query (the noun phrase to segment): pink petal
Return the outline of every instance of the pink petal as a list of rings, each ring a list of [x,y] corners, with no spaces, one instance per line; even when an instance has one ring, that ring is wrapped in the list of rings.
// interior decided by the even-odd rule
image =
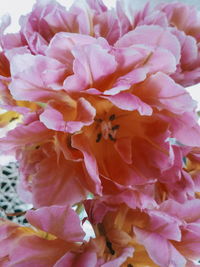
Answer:
[[[114,146],[115,146],[116,151],[119,153],[123,161],[127,163],[127,164],[131,164],[132,162],[132,146],[131,144],[132,142],[130,138],[119,138],[121,139],[117,139],[117,140]]]
[[[120,36],[120,28],[119,21],[116,14],[114,10],[109,10],[107,11],[102,13],[95,16],[94,19],[94,32],[96,37],[103,37],[107,40],[109,44],[113,45],[118,39]]]
[[[54,266],[55,267],[80,267],[96,267],[97,261],[97,253],[91,250],[90,252],[89,248],[87,252],[87,250],[82,252],[83,253],[78,254],[71,252],[66,253]]]
[[[106,50],[99,45],[95,44],[91,45],[86,45],[79,48],[74,49],[72,52],[75,58],[73,67],[74,71],[74,75],[70,76],[66,79],[64,83],[64,87],[67,91],[71,92],[76,91],[81,91],[90,87],[95,87],[94,84],[115,71],[117,66],[114,56],[108,54]]]
[[[25,236],[19,240],[16,245],[10,252],[9,258],[10,260],[9,265],[12,266],[18,266],[22,267],[33,266],[43,267],[52,266],[70,249],[66,242],[58,239],[54,240],[49,240],[41,238],[37,236]]]
[[[192,111],[196,105],[195,101],[193,101],[193,100],[187,91],[181,86],[175,83],[174,80],[165,74],[161,72],[158,72],[147,79],[142,86],[142,88],[138,89],[139,97],[141,94],[141,99],[145,102],[152,106],[156,106],[159,109],[164,109],[168,110],[177,114],[182,114],[186,111]]]
[[[180,59],[180,45],[177,39],[174,35],[170,33],[168,29],[155,25],[150,25],[146,26],[139,26],[134,30],[129,32],[116,42],[116,47],[128,47],[134,44],[143,44],[148,45],[154,47],[161,47],[166,49],[172,52],[176,59],[177,64],[178,63]],[[148,37],[151,36],[151,38]]]
[[[72,137],[72,147],[73,147],[80,150],[83,153],[84,161],[85,166],[90,178],[87,181],[88,184],[91,189],[92,192],[96,192],[97,194],[101,194],[101,183],[99,178],[99,174],[97,164],[95,157],[94,157],[89,145],[89,141],[81,134],[77,134]]]
[[[185,145],[192,146],[200,146],[200,141],[199,137],[200,133],[200,127],[197,122],[197,116],[195,112],[189,111],[191,112],[186,112],[177,117],[178,116],[174,117],[163,116],[163,120],[168,121],[168,122],[170,126],[170,131],[172,132],[172,136],[179,142]]]
[[[141,101],[138,97],[134,95],[129,93],[125,93],[121,92],[121,93],[111,96],[105,98],[109,99],[112,103],[121,109],[131,111],[138,110],[138,112],[142,115],[146,115],[148,116],[152,114],[152,108],[147,104]]]
[[[159,235],[155,233],[148,232],[137,227],[134,227],[134,231],[139,242],[140,243],[145,246],[146,249],[149,255],[153,261],[157,264],[162,267],[167,267],[171,265],[174,266],[178,265],[176,266],[184,267],[186,263],[186,261],[184,257],[177,251],[175,247],[173,247],[171,243],[167,240]]]
[[[83,98],[79,98],[77,102],[76,112],[77,114],[75,119],[74,117],[74,121],[70,121],[64,120],[64,114],[63,114],[54,108],[50,106],[51,105],[46,106],[44,111],[40,116],[40,121],[43,122],[46,127],[53,130],[72,133],[79,131],[82,127],[86,125],[90,125],[92,123],[95,116],[95,110],[90,103]],[[69,112],[70,114],[70,108],[68,112]],[[72,112],[74,112],[74,110],[71,111]]]
[[[34,226],[37,228],[54,235],[61,239],[62,239],[68,242],[78,242],[83,241],[84,236],[84,232],[81,227],[79,218],[77,214],[74,210],[69,207],[63,206],[52,206],[48,207],[44,207],[36,210],[35,211],[31,210],[26,213],[26,217],[29,222]]]
[[[155,211],[149,211],[150,221],[148,227],[152,232],[156,232],[158,234],[167,239],[178,241],[182,240],[181,239],[181,233],[180,228],[181,222],[180,220],[169,215],[163,212]]]
[[[23,125],[23,124],[18,126],[14,129],[8,132],[7,136],[4,138],[0,139],[0,144],[1,152],[7,153],[14,150],[14,152],[17,148],[21,148],[23,146],[39,142],[42,140],[47,139],[52,135],[51,131],[47,130],[47,129],[44,125],[44,124],[39,121],[34,121],[28,125]]]
[[[72,53],[72,49],[76,46],[80,46],[83,45],[97,42],[97,40],[93,37],[81,34],[75,33],[59,32],[53,37],[46,51],[46,55],[48,56],[56,59],[64,64],[66,64],[69,69],[73,68],[71,67],[72,63],[74,59],[74,57]]]
[[[51,151],[51,155],[39,163],[37,167],[38,169],[37,173],[34,176],[32,183],[32,187],[33,203],[35,207],[38,207],[54,205],[72,205],[85,199],[87,192],[84,186],[85,184],[85,176],[80,162],[67,161],[62,157],[58,160],[56,155]]]
[[[161,205],[160,209],[165,212],[166,212],[175,217],[177,217],[184,220],[189,223],[190,222],[194,222],[200,218],[200,200],[198,199],[189,200],[187,201],[183,204],[181,204],[171,199],[166,201],[162,204]]]
[[[59,87],[66,71],[65,66],[56,60],[39,55],[35,56],[28,54],[14,56],[11,62],[11,69],[12,81],[9,87],[11,92],[15,99],[20,100],[36,101],[40,101],[46,98],[50,98],[56,93],[52,92],[52,87]]]

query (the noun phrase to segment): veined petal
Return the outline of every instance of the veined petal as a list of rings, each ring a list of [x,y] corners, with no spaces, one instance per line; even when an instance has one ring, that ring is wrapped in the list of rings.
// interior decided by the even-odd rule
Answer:
[[[180,45],[177,39],[167,28],[163,28],[157,25],[145,25],[143,26],[139,26],[134,30],[129,32],[119,39],[116,43],[116,47],[128,47],[134,44],[143,44],[155,47],[161,47],[166,49],[172,52],[176,59],[176,63],[179,63],[180,57]],[[151,38],[148,37],[151,36]]]
[[[71,208],[67,206],[52,206],[48,207],[43,207],[35,211],[31,210],[26,213],[26,217],[31,224],[35,226],[35,227],[44,231],[52,234],[68,242],[74,242],[83,241],[84,233],[84,232],[80,225],[80,221],[78,216],[75,211]]]
[[[146,231],[138,228],[139,227],[134,227],[134,231],[139,242],[144,245],[149,255],[153,261],[157,264],[162,267],[169,267],[170,265],[174,266],[172,265],[183,267],[185,266],[186,262],[185,258],[177,251],[175,247],[173,247],[171,243],[167,240],[159,235],[159,234]]]
[[[40,55],[34,56],[30,54],[25,54],[21,55],[15,55],[11,61],[11,69],[12,81],[9,86],[11,92],[13,96],[16,100],[41,101],[44,99],[50,99],[55,93],[52,87],[56,88],[60,86],[66,72],[66,68],[63,64],[52,58],[48,58]]]
[[[64,87],[68,92],[72,92],[81,91],[90,87],[94,87],[95,82],[99,82],[99,81],[115,71],[117,66],[117,62],[115,60],[114,56],[110,54],[104,49],[100,45],[94,44],[92,45],[86,45],[79,48],[74,49],[72,52],[75,58],[73,67],[74,75],[69,76],[64,83]]]
[[[146,115],[150,116],[152,113],[152,109],[149,105],[145,103],[136,96],[132,94],[128,93],[125,93],[121,92],[121,93],[111,96],[105,97],[108,99],[115,105],[123,110],[133,111],[136,110],[142,115]]]

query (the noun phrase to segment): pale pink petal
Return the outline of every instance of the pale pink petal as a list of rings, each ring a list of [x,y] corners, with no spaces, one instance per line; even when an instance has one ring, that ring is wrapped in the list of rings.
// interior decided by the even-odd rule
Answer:
[[[150,231],[155,232],[161,236],[167,239],[178,241],[182,240],[181,239],[181,234],[180,225],[182,224],[180,220],[171,216],[166,213],[157,211],[156,210],[154,211],[149,211],[150,221],[147,227]]]
[[[120,28],[119,21],[116,14],[114,10],[109,10],[107,11],[102,13],[95,16],[94,19],[94,32],[96,37],[104,37],[108,42],[108,43],[112,45],[119,39],[120,35]]]
[[[161,203],[160,209],[165,212],[166,212],[175,217],[177,217],[189,223],[190,222],[194,222],[200,218],[200,200],[198,199],[189,200],[187,201],[183,204],[181,204],[171,199],[166,201],[162,204]]]
[[[70,70],[72,67],[72,63],[74,59],[74,57],[72,53],[72,49],[76,46],[79,46],[92,43],[96,43],[97,41],[96,39],[90,36],[74,33],[60,32],[56,34],[55,35],[50,42],[50,43],[46,51],[46,55],[48,56],[56,59],[64,64],[66,64]]]
[[[177,114],[182,114],[187,111],[191,111],[196,107],[196,103],[191,97],[187,91],[181,86],[175,83],[173,79],[161,72],[158,72],[147,79],[142,86],[142,88],[138,88],[138,95],[141,95],[141,99],[148,104],[157,107],[160,111],[160,109],[164,109],[168,110]]]
[[[86,0],[91,9],[93,9],[97,14],[100,13],[105,12],[107,11],[107,7],[106,6],[102,0]]]
[[[42,112],[40,116],[40,120],[48,129],[52,129],[58,131],[65,131],[66,122],[64,120],[63,116],[60,112],[53,108],[49,105],[45,108],[44,112]]]
[[[136,96],[130,93],[124,93],[122,92],[118,94],[112,96],[106,97],[108,99],[115,105],[121,109],[124,110],[132,111],[137,110],[141,115],[145,115],[150,116],[152,113],[152,108],[147,104],[142,101]]]
[[[29,222],[34,226],[37,228],[54,235],[61,239],[62,239],[68,242],[78,242],[83,241],[84,235],[85,235],[83,230],[80,225],[80,220],[77,213],[71,208],[66,206],[51,206],[49,207],[45,207],[35,210],[31,210],[26,213],[26,217]]]
[[[200,250],[200,229],[199,222],[197,223],[190,223],[184,230],[183,228],[182,239],[180,243],[176,242],[175,244],[177,249],[188,259],[197,261],[199,260]]]
[[[185,145],[192,146],[200,146],[200,141],[199,137],[200,133],[200,127],[197,122],[197,115],[195,112],[189,111],[191,112],[186,112],[181,115],[182,116],[175,117],[163,116],[163,120],[164,120],[169,123],[170,127],[170,131],[172,132],[172,136],[179,142]]]
[[[30,51],[27,46],[22,46],[20,47],[16,47],[12,49],[7,50],[5,53],[6,58],[9,60],[9,63],[15,55],[19,55],[28,54],[30,53]]]
[[[198,57],[198,46],[197,42],[193,36],[187,35],[182,31],[180,31],[175,28],[174,27],[171,31],[177,38],[179,40],[181,47],[181,58],[180,62],[182,66],[193,63]]]
[[[136,0],[134,2],[131,0],[119,0],[121,1],[117,1],[117,11],[119,19],[121,26],[122,35],[123,35],[132,29],[134,29],[140,21],[141,20],[143,20],[148,14],[150,10],[150,3],[145,3],[144,1]]]
[[[8,33],[1,36],[1,44],[3,49],[8,51],[8,50],[18,47],[24,47],[22,46],[27,45],[22,41],[21,36],[21,35],[18,31],[18,33]]]
[[[131,31],[126,34],[116,42],[116,47],[128,47],[132,45],[139,44],[143,44],[151,46],[156,48],[157,47],[161,47],[166,49],[170,51],[175,56],[177,64],[179,62],[180,58],[180,44],[176,37],[167,29],[156,25],[152,25],[150,26],[138,26],[135,30]],[[151,36],[151,38],[148,37]]]
[[[152,53],[144,66],[148,68],[148,72],[150,73],[163,72],[167,74],[170,74],[175,72],[176,68],[176,60],[175,56],[171,51],[166,49],[166,48],[161,47],[157,47]]]
[[[42,140],[47,139],[52,135],[51,131],[47,130],[47,129],[44,125],[44,124],[39,121],[34,121],[28,125],[24,125],[22,124],[18,126],[14,129],[8,132],[7,136],[6,137],[1,139],[0,142],[1,153],[8,153],[22,147],[23,146],[39,142]]]
[[[81,91],[90,87],[95,87],[95,82],[98,82],[116,70],[117,64],[114,57],[99,45],[94,44],[92,45],[85,45],[79,48],[74,49],[72,52],[75,58],[73,67],[74,71],[74,75],[70,76],[66,79],[64,83],[64,87],[67,91],[72,92],[77,91]]]
[[[34,176],[31,186],[33,199],[33,203],[35,207],[49,206],[52,205],[72,205],[85,199],[87,192],[85,188],[85,175],[84,175],[81,163],[78,162],[68,161],[61,156],[58,162],[56,155],[52,151],[50,156],[42,161],[37,166],[38,171]]]
[[[43,122],[46,127],[53,130],[66,132],[73,133],[79,131],[82,127],[86,125],[90,125],[93,121],[95,116],[95,110],[88,101],[87,102],[84,98],[80,98],[77,102],[77,108],[76,112],[77,114],[73,121],[68,121],[64,120],[63,114],[54,108],[49,105],[45,107],[44,111],[40,116],[40,121]]]
[[[139,68],[135,69],[120,77],[116,79],[116,81],[113,86],[113,88],[109,89],[104,92],[105,95],[115,95],[120,92],[128,89],[132,86],[131,85],[144,81],[147,75],[148,69],[144,67],[145,68]]]
[[[11,62],[11,69],[12,81],[9,87],[11,92],[15,99],[19,100],[38,101],[47,98],[51,98],[53,94],[52,86],[56,88],[60,86],[63,80],[64,76],[66,72],[65,66],[56,60],[39,55],[35,56],[28,54],[14,56]]]
[[[92,10],[90,8],[86,1],[85,1],[78,0],[74,2],[70,9],[70,13],[74,15],[75,17],[75,18],[73,22],[73,31],[77,31],[77,28],[79,33],[87,35],[92,35],[93,33],[93,23],[91,23],[95,12]]]

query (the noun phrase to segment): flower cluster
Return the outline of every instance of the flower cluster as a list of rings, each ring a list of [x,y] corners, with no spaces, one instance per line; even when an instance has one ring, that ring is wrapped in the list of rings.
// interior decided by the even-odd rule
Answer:
[[[194,267],[200,258],[200,129],[197,121],[196,104],[184,87],[200,82],[200,17],[195,8],[179,3],[162,4],[153,7],[138,0],[118,0],[115,9],[108,9],[101,0],[76,0],[69,10],[53,0],[38,0],[34,6],[32,12],[20,19],[20,32],[10,34],[3,32],[9,24],[9,18],[5,16],[2,20],[0,31],[1,50],[0,55],[0,107],[8,112],[0,115],[0,125],[7,133],[0,141],[0,154],[14,156],[19,163],[20,175],[18,190],[20,197],[25,201],[32,204],[34,208],[26,212],[26,217],[32,227],[23,227],[0,218],[0,266],[79,267],[141,267],[145,266],[178,267]],[[86,221],[92,226],[95,235],[86,240],[83,226]],[[10,130],[5,128],[15,121],[15,128]]]

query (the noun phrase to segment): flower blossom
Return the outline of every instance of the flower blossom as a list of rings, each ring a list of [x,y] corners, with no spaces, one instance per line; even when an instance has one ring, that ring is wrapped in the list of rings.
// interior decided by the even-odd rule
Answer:
[[[198,260],[200,251],[198,243],[199,241],[199,230],[198,226],[199,220],[199,213],[198,208],[200,204],[199,199],[190,200],[183,204],[170,200],[165,201],[159,206],[146,209],[133,208],[129,201],[130,197],[126,199],[118,194],[110,200],[105,196],[100,199],[88,200],[84,203],[90,220],[95,227],[97,236],[106,236],[109,243],[110,253],[114,254],[119,248],[132,246],[134,249],[134,254],[132,258],[127,260],[123,266],[130,264],[138,266],[143,266],[145,265],[166,267],[171,265],[183,267],[188,263]]]
[[[4,137],[0,139],[0,155],[14,156],[19,163],[20,176],[18,190],[20,197],[25,201],[33,205],[33,210],[26,212],[26,218],[33,227],[23,227],[1,219],[0,224],[0,243],[3,249],[0,253],[0,262],[2,266],[25,266],[29,265],[62,267],[63,266],[108,267],[115,266],[130,267],[134,266],[193,267],[200,256],[199,215],[199,165],[200,129],[196,112],[196,104],[184,87],[199,82],[199,22],[198,13],[187,5],[179,3],[157,5],[153,7],[140,1],[139,6],[135,8],[135,2],[128,0],[117,1],[115,9],[108,9],[101,0],[91,0],[77,1],[68,9],[55,1],[47,0],[37,0],[31,12],[20,19],[20,29],[18,33],[6,34],[4,31],[9,24],[9,17],[5,16],[0,27],[0,108],[7,110],[0,117],[0,128],[9,127],[13,120],[17,122],[14,129],[9,130]],[[85,241],[82,225],[88,220],[96,235]],[[79,208],[87,211],[87,216],[78,215]]]

